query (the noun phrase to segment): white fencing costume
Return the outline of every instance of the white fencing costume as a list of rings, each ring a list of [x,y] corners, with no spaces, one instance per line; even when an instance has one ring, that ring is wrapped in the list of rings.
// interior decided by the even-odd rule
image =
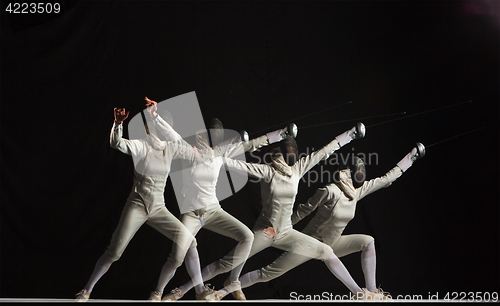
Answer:
[[[255,237],[249,257],[271,246],[281,249],[305,261],[312,259],[322,260],[333,274],[341,281],[354,293],[363,293],[362,289],[356,284],[343,264],[334,253],[331,247],[310,236],[293,229],[291,219],[295,199],[298,189],[300,178],[320,161],[326,159],[335,151],[341,147],[340,143],[336,138],[322,149],[300,159],[289,168],[284,165],[278,166],[273,162],[273,166],[247,163],[235,160],[227,161],[227,165],[241,171],[245,171],[250,175],[260,179],[263,210],[253,229]],[[240,278],[241,282],[241,289],[254,283],[266,281],[276,278],[277,272],[272,269],[262,269],[258,271],[253,271],[244,275]],[[275,236],[267,234],[270,227],[274,229]],[[219,291],[221,299],[225,294],[224,290]],[[285,261],[281,261],[277,267],[279,273],[282,269],[279,265]],[[283,166],[287,170],[281,170]]]
[[[170,142],[161,141],[153,134],[147,135],[147,139],[140,139],[130,140],[122,138],[123,129],[122,124],[114,124],[111,131],[110,140],[110,146],[133,157],[135,164],[133,189],[130,194],[124,207],[117,227],[114,232],[110,243],[105,252],[98,261],[87,285],[77,296],[77,300],[86,302],[95,284],[106,272],[114,261],[118,260],[134,235],[141,226],[146,223],[170,239],[174,242],[167,264],[176,267],[181,266],[189,246],[193,243],[194,237],[181,222],[166,209],[164,199],[164,189],[168,176],[172,159],[181,158],[193,162],[199,157],[192,147]]]
[[[248,256],[254,237],[252,231],[243,223],[222,209],[216,194],[216,187],[220,171],[225,159],[242,154],[247,151],[253,151],[270,143],[265,135],[247,142],[224,142],[212,149],[207,143],[202,143],[198,150],[205,158],[201,161],[196,161],[188,166],[184,166],[182,176],[183,181],[182,190],[183,199],[179,206],[181,214],[181,221],[194,237],[200,229],[204,228],[236,240],[238,244],[234,250],[220,261],[221,267],[228,271],[245,262]],[[159,131],[167,137],[181,143],[188,143],[159,116],[154,121]],[[180,297],[193,286],[192,281],[180,288]],[[239,272],[231,276],[231,281],[238,281]],[[197,245],[194,240],[191,249]],[[183,163],[190,163],[190,161],[183,161]]]
[[[329,245],[333,248],[342,234],[349,221],[354,218],[357,202],[366,196],[382,188],[388,187],[398,178],[402,175],[402,171],[397,165],[383,176],[364,182],[362,186],[356,189],[356,198],[352,200],[346,196],[339,186],[333,183],[326,186],[326,192],[324,188],[319,188],[315,195],[308,200],[305,204],[299,204],[292,217],[292,222],[294,225],[317,208],[316,215],[307,225],[303,232]],[[337,250],[336,254],[340,257],[351,253],[341,255],[337,252],[345,253],[345,250]]]
[[[229,167],[260,179],[262,203],[262,211],[253,229],[254,239],[248,258],[270,246],[300,254],[306,256],[323,260],[336,276],[346,280],[354,292],[362,290],[353,282],[351,276],[341,277],[347,271],[343,265],[333,253],[332,249],[328,246],[311,237],[292,229],[291,216],[300,178],[320,161],[326,159],[335,151],[352,140],[364,136],[364,127],[361,123],[358,126],[342,134],[320,150],[303,157],[289,166],[282,157],[296,157],[298,154],[295,142],[287,136],[283,139],[288,140],[281,154],[275,151],[276,160],[273,157],[273,166],[262,164],[254,164],[228,158],[224,160]],[[203,277],[204,281],[235,268],[224,264],[233,260],[232,255],[236,252],[236,248],[220,260],[207,266],[203,271]],[[216,292],[217,299],[221,299],[230,292],[236,292],[235,296],[239,299],[245,299],[239,283],[234,287],[226,282],[224,289]],[[269,235],[266,231],[270,228],[274,229],[275,235]],[[239,265],[235,270],[241,271],[243,265]]]
[[[332,153],[340,148],[339,142],[335,139],[322,149],[314,152],[298,160],[291,168],[291,176],[289,177],[273,166],[262,164],[257,164],[247,163],[236,160],[227,160],[227,165],[237,170],[247,172],[249,175],[260,179],[262,211],[253,229],[255,237],[249,257],[250,257],[268,247],[273,246],[277,248],[301,254],[308,257],[326,260],[332,256],[333,252],[330,247],[297,231],[292,228],[291,218],[295,199],[298,189],[299,182],[303,175],[322,160],[328,158]],[[262,231],[270,227],[274,228],[276,234],[273,238],[268,236]]]
[[[306,203],[298,205],[291,218],[293,225],[317,209],[315,217],[311,220],[302,232],[328,245],[339,258],[355,252],[362,251],[366,252],[362,257],[363,263],[371,263],[373,267],[369,269],[362,265],[369,292],[377,292],[375,281],[375,263],[374,238],[368,235],[355,234],[351,235],[341,235],[349,221],[354,218],[357,201],[378,190],[389,186],[403,173],[400,167],[396,166],[383,176],[369,181],[365,181],[361,187],[355,189],[355,196],[351,199],[337,184],[333,183],[318,189],[312,197]],[[285,252],[276,260],[265,267],[242,276],[242,288],[250,286],[258,282],[268,281],[284,274],[288,271],[311,259],[310,257],[291,252]]]
[[[241,240],[248,239],[249,234],[253,237],[250,230],[240,221],[223,211],[216,194],[216,187],[220,171],[225,159],[242,154],[247,151],[254,151],[263,146],[268,145],[268,140],[265,135],[247,142],[236,142],[238,143],[227,142],[217,146],[213,149],[208,146],[198,151],[205,157],[202,161],[183,161],[183,163],[192,163],[183,168],[183,187],[182,191],[184,198],[180,205],[181,219],[194,236],[203,227],[207,229],[212,230],[234,239]],[[188,144],[159,115],[155,121],[160,132],[166,136],[180,143]]]
[[[371,292],[366,289],[361,289],[352,278],[346,268],[334,253],[331,247],[323,243],[315,244],[308,240],[303,238],[304,234],[291,229],[291,221],[293,202],[279,201],[274,200],[273,194],[285,196],[289,193],[280,190],[280,183],[276,184],[268,179],[282,172],[275,170],[273,174],[269,174],[269,169],[260,165],[244,164],[240,161],[234,161],[227,164],[245,171],[252,175],[266,180],[261,180],[263,210],[254,228],[256,235],[250,256],[269,246],[274,246],[287,251],[273,263],[261,269],[250,272],[241,277],[241,289],[259,282],[265,282],[278,277],[297,265],[314,258],[323,260],[331,272],[354,294],[354,299],[373,300],[385,300],[389,299],[381,291]],[[319,161],[313,156],[308,162],[308,158],[303,158],[292,167],[291,178],[298,173],[303,174]],[[368,183],[359,190],[358,196],[364,196],[384,186],[383,178]],[[325,159],[335,149],[339,148],[341,143],[347,143],[337,139],[327,146]],[[263,228],[270,225],[275,227],[276,237],[268,237]],[[328,194],[323,191],[316,198],[320,200],[325,198]],[[344,215],[350,220],[355,215],[347,211]],[[285,243],[287,239],[296,241],[291,247]],[[295,199],[295,193],[292,198]],[[321,240],[313,239],[319,242]],[[298,169],[294,166],[298,165]]]
[[[110,245],[106,251],[113,259],[118,260],[133,235],[144,222],[156,229],[173,241],[179,247],[171,260],[175,260],[175,266],[180,266],[188,247],[192,242],[194,238],[179,221],[179,220],[166,209],[163,195],[172,159],[177,158],[187,159],[193,162],[196,158],[194,150],[190,147],[171,142],[160,142],[157,138],[147,141],[142,139],[130,140],[122,138],[122,125],[114,125],[111,132],[110,143],[112,147],[126,154],[138,157],[139,162],[135,165],[133,189],[127,201],[118,226],[113,235]],[[155,135],[148,136],[151,139]]]

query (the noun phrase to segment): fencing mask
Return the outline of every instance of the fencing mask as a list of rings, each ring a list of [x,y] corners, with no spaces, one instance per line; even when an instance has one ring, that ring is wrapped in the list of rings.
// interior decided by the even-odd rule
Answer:
[[[224,139],[224,131],[222,122],[217,118],[212,118],[210,122],[209,129],[210,133],[208,134],[211,147],[213,148],[218,145],[222,143]]]
[[[358,188],[362,186],[366,178],[366,169],[365,164],[362,159],[356,156],[355,155],[351,171],[351,172],[354,188]]]
[[[173,118],[170,112],[169,112],[165,109],[158,109],[157,112],[159,116],[173,128],[173,123],[174,125]]]
[[[366,178],[366,169],[365,164],[361,158],[355,156],[351,159],[343,160],[339,163],[339,173],[343,171],[348,169],[352,183],[355,188],[358,188],[362,186]]]
[[[224,139],[224,131],[222,123],[219,119],[213,118],[208,126],[208,129],[204,130],[197,131],[195,136],[196,142],[196,146],[200,149],[205,150],[209,148],[209,147],[213,149],[216,146],[222,143]]]
[[[271,149],[271,156],[273,160],[281,156],[284,160],[288,166],[293,166],[297,162],[299,154],[298,153],[298,148],[297,144],[295,140],[292,136],[287,135]]]

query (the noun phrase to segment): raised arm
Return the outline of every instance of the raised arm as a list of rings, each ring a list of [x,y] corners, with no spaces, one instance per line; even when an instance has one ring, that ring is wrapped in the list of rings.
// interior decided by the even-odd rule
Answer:
[[[383,176],[364,182],[363,185],[356,190],[358,194],[358,201],[370,194],[380,189],[388,187],[398,178],[403,174],[402,170],[397,166],[393,168]]]
[[[174,159],[183,159],[192,162],[192,163],[197,162],[203,162],[205,158],[209,158],[211,157],[204,156],[198,152],[196,148],[190,146],[189,144],[177,143],[170,141],[166,143],[167,149],[171,151],[172,157]]]
[[[225,157],[230,158],[243,154],[248,151],[250,152],[254,151],[263,146],[268,145],[267,136],[264,135],[255,139],[245,142],[246,141],[241,141],[239,137],[236,137],[232,139],[228,140],[224,142],[218,146],[219,153]]]
[[[171,141],[177,143],[181,143],[185,145],[189,145],[172,127],[172,126],[163,119],[157,112],[157,102],[149,99],[150,98],[145,97],[147,110],[151,117],[155,126],[166,139],[167,141]]]
[[[413,163],[417,159],[422,158],[425,154],[425,147],[421,143],[417,143],[416,147],[415,147],[392,169],[383,176],[364,182],[362,186],[357,189],[358,196],[358,200],[360,200],[364,197],[382,188],[388,187],[406,171]]]
[[[110,145],[111,147],[129,155],[135,156],[139,155],[142,149],[142,143],[138,140],[130,140],[122,138],[123,132],[123,121],[129,116],[129,111],[125,112],[125,108],[114,108],[114,112],[115,120],[113,126],[111,130],[110,139]]]
[[[293,167],[297,167],[299,174],[301,177],[308,171],[318,163],[322,160],[326,159],[334,152],[354,139],[363,138],[365,134],[365,127],[362,123],[358,123],[355,127],[339,135],[332,141],[327,145],[321,149],[310,154],[300,159]]]
[[[158,115],[155,120],[153,120],[154,123],[157,128],[164,137],[169,141],[175,142],[180,144],[189,145],[166,121],[160,116]]]
[[[243,141],[243,150],[246,152],[252,152],[264,146],[266,146],[271,143],[268,141],[268,137],[265,135],[258,137],[246,142]]]
[[[270,132],[265,135],[259,137],[249,141],[243,144],[245,152],[252,152],[263,146],[264,146],[278,142],[284,139],[284,137],[288,135],[294,138],[296,137],[298,129],[294,123],[290,123],[287,127]]]
[[[302,203],[298,205],[296,209],[292,215],[292,224],[294,225],[301,220],[307,216],[319,206],[329,200],[329,193],[328,188],[324,187],[319,188],[311,198],[309,198],[307,202],[302,204]]]
[[[229,158],[225,158],[224,161],[229,167],[241,172],[247,173],[249,175],[261,179],[269,179],[272,177],[273,173],[270,166],[263,164],[248,163],[240,160],[236,160]]]
[[[286,135],[290,135],[293,137],[295,137],[297,133],[297,128],[295,124],[291,123],[289,126],[282,129],[279,129],[248,141],[239,141],[227,147],[225,156],[230,158],[244,153],[245,152],[252,152],[264,146],[278,142],[282,140]]]

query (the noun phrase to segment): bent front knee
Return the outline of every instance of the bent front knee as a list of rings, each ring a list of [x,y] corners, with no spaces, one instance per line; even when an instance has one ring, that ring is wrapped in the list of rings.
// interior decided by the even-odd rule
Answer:
[[[254,239],[254,233],[250,230],[248,229],[240,233],[238,240],[241,244],[241,242],[253,243]]]
[[[120,259],[123,252],[118,252],[114,250],[106,250],[105,255],[106,255],[108,260],[112,262],[115,262],[119,260]]]
[[[246,242],[253,243],[254,239],[254,235],[253,232],[249,231],[249,232],[245,234],[243,241]]]
[[[325,244],[320,248],[320,253],[317,259],[324,261],[329,260],[334,257],[337,257],[332,248],[329,246]]]
[[[375,247],[375,242],[374,237],[366,235],[368,236],[364,237],[364,241],[362,245],[363,245],[362,250],[363,251],[370,249],[374,249]]]
[[[375,257],[376,255],[375,246],[375,242],[373,238],[365,244],[362,250],[362,258],[368,258]]]
[[[189,249],[197,247],[197,242],[196,238],[193,238],[193,239],[189,247]]]

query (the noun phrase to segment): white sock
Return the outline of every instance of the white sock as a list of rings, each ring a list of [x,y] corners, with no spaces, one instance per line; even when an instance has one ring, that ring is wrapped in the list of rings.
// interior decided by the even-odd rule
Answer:
[[[168,261],[163,265],[157,285],[156,289],[155,290],[160,292],[163,293],[165,287],[174,275],[176,271],[176,267],[175,267]]]
[[[377,288],[376,287],[376,255],[374,241],[370,242],[362,252],[361,256],[361,260],[362,268],[365,278],[366,288],[371,292],[376,292]]]
[[[237,281],[240,279],[240,275],[242,270],[245,263],[246,262],[243,262],[234,269],[231,272],[229,278],[229,284],[223,288],[221,288],[227,292],[227,293],[231,293],[237,290],[239,290],[239,287],[235,284],[233,282]]]
[[[242,270],[251,250],[253,242],[253,234],[251,239],[245,239],[240,241],[237,245],[234,250],[234,260],[232,264],[233,268],[230,273],[229,280],[231,282],[238,281]],[[243,261],[235,267],[234,266],[239,260]],[[215,275],[217,275],[224,271],[213,271],[219,273]],[[216,266],[220,268],[220,265]],[[211,277],[216,277],[214,275]]]
[[[203,281],[201,273],[201,269],[200,265],[198,252],[196,247],[194,247],[189,249],[186,255],[185,261],[185,265],[188,272],[191,278],[191,284],[196,284],[194,285],[195,289],[197,295],[203,293],[204,289]]]
[[[209,280],[218,275],[221,273],[219,267],[219,263],[220,262],[216,261],[204,268],[202,272],[203,281],[205,281]]]
[[[343,264],[336,255],[332,255],[328,260],[324,261],[328,268],[349,290],[355,294],[363,291],[356,283],[348,271]]]
[[[246,261],[239,265],[234,269],[231,272],[229,277],[229,281],[232,282],[239,280],[241,272]]]
[[[241,288],[245,288],[253,285],[256,283],[262,282],[262,280],[259,270],[255,270],[248,273],[247,273],[240,277],[241,287]]]
[[[244,261],[231,271],[229,278],[230,282],[233,282],[238,280],[241,272],[251,249],[253,241],[253,235],[251,240],[247,239],[241,240],[237,245],[231,252],[235,254],[234,257],[235,263],[242,259],[246,259]],[[220,266],[220,262],[216,261],[205,267],[202,271],[202,275],[203,283],[211,279],[220,274],[225,272]],[[180,287],[181,293],[184,294],[188,291],[193,287],[193,283],[194,282],[190,281]],[[204,286],[200,287],[204,290]]]
[[[203,282],[207,281],[219,274],[214,274],[214,273],[217,269],[218,265],[219,267],[218,261],[216,261],[209,265],[204,268],[202,272],[202,278]],[[187,292],[192,288],[193,288],[193,283],[191,279],[190,281],[185,284],[179,288],[181,290],[181,294],[185,294]]]
[[[85,289],[89,292],[91,292],[92,291],[94,286],[97,282],[108,270],[111,265],[114,262],[105,252],[98,260],[96,264],[92,274],[89,280],[84,289]]]

